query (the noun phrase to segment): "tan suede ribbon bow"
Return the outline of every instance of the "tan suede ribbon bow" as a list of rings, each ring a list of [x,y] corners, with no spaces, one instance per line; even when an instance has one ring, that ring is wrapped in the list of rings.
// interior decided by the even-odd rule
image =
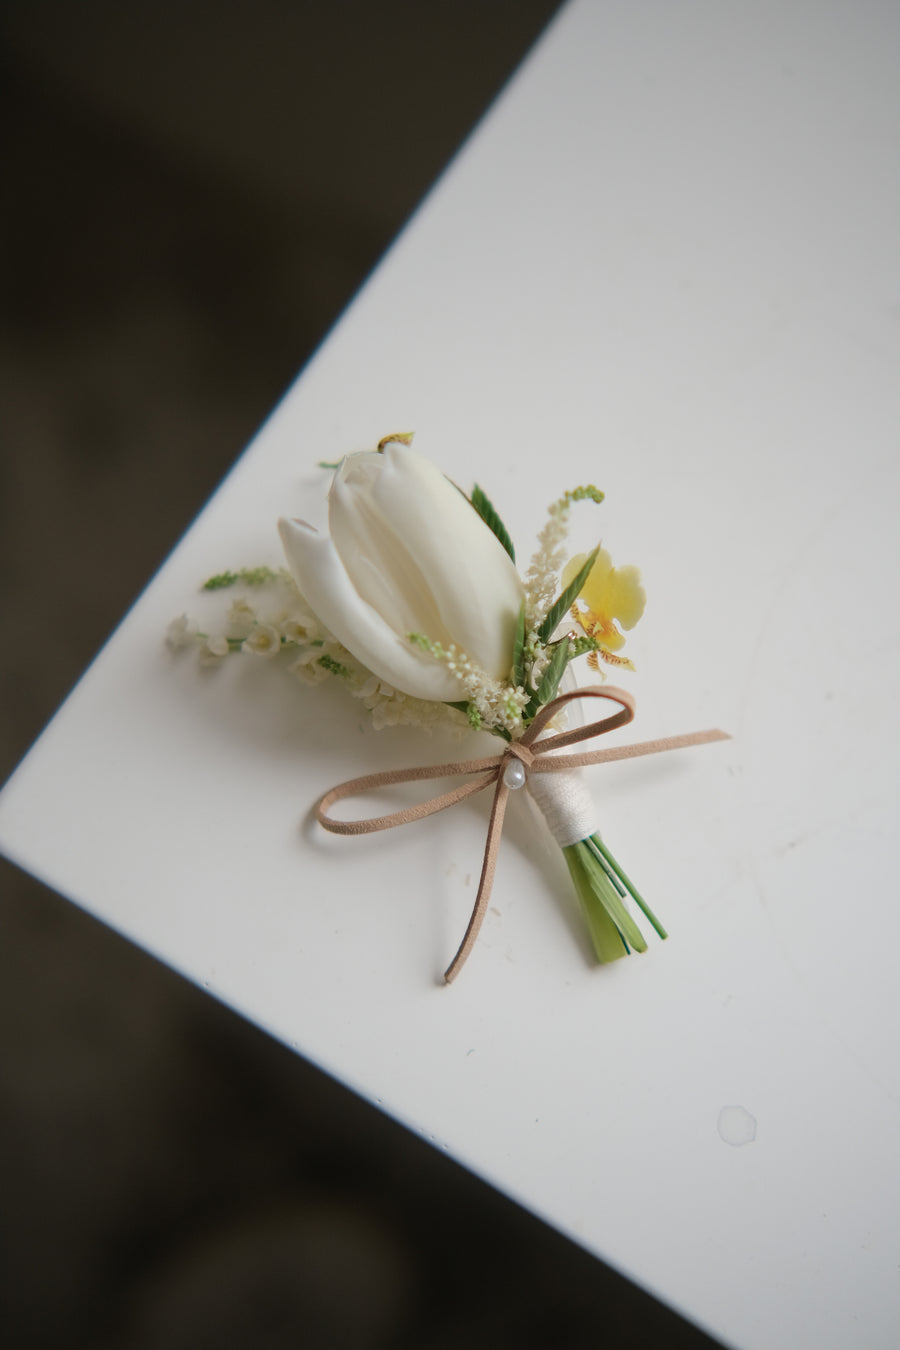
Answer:
[[[461,944],[443,978],[449,983],[454,979],[471,952],[487,910],[510,787],[506,781],[508,767],[517,760],[528,774],[558,772],[729,739],[728,734],[714,729],[624,746],[565,755],[551,753],[631,723],[635,712],[634,698],[627,692],[614,687],[591,686],[564,693],[542,707],[520,739],[509,744],[499,754],[484,758],[381,772],[351,779],[331,789],[318,801],[315,810],[317,821],[331,833],[353,835],[375,832],[425,818],[495,785],[479,886],[471,918]],[[356,820],[338,820],[329,815],[330,808],[338,801],[382,787],[459,775],[476,777],[427,800],[386,815]],[[540,738],[545,725],[572,699],[599,698],[619,703],[620,710],[593,723]]]

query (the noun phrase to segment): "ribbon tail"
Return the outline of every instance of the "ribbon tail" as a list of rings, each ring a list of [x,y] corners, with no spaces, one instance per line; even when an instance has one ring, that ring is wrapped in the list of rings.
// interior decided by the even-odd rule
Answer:
[[[464,937],[456,954],[444,974],[444,980],[448,985],[455,979],[473,949],[485,916],[491,893],[502,829],[509,792],[501,773],[498,777],[492,805],[481,875],[474,907]]]

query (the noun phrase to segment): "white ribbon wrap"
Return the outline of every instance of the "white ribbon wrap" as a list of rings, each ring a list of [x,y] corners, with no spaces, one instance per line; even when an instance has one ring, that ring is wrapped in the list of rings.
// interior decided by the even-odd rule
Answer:
[[[581,769],[548,773],[529,773],[527,781],[529,792],[544,816],[555,841],[563,848],[585,839],[597,832],[595,808],[590,794],[585,786]]]
[[[598,833],[594,803],[585,785],[581,769],[529,774],[527,781],[528,790],[544,816],[555,842],[564,848]],[[568,722],[583,726],[582,710],[577,703],[569,703],[563,713],[556,719],[563,730]],[[570,666],[565,672],[560,687],[561,692],[573,692],[577,686]],[[549,729],[542,733],[542,737],[553,734]],[[565,750],[556,753],[569,753]]]

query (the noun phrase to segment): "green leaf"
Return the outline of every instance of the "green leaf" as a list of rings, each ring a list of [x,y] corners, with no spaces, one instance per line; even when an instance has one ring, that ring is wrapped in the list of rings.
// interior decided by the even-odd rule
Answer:
[[[548,612],[538,630],[538,637],[543,642],[548,642],[562,618],[569,610],[582,591],[599,551],[599,544],[588,557],[585,563],[575,578],[563,592]]]
[[[513,683],[517,688],[524,687],[525,680],[524,663],[525,621],[525,605],[523,600],[519,613],[513,651],[512,674]]]
[[[568,642],[564,639],[555,646],[550,661],[545,669],[533,700],[538,706],[542,706],[555,697],[561,679],[569,660],[569,653]]]
[[[492,503],[477,484],[472,488],[471,503],[482,519],[497,538],[511,558],[515,563],[515,550],[508,532]]]

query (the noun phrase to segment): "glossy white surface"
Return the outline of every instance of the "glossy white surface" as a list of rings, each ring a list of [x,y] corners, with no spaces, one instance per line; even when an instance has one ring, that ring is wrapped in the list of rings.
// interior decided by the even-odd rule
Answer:
[[[0,840],[11,857],[281,1038],[725,1340],[743,1348],[893,1346],[900,1306],[898,955],[900,923],[891,863],[898,807],[897,444],[900,425],[900,94],[897,80],[900,10],[879,4],[583,3],[570,6],[109,644],[1,797]],[[249,658],[209,674],[163,649],[165,624],[185,608],[202,615],[221,602],[194,598],[197,581],[224,566],[280,560],[275,520],[285,513],[322,521],[327,478],[313,465],[412,426],[420,449],[462,484],[483,484],[527,557],[547,503],[567,487],[592,479],[608,492],[603,507],[579,506],[574,542],[582,548],[599,528],[617,561],[641,564],[651,603],[631,641],[640,739],[720,724],[734,742],[591,771],[605,836],[671,929],[670,942],[606,970],[592,968],[562,866],[515,795],[481,944],[452,990],[436,982],[465,925],[485,832],[486,800],[390,834],[334,839],[299,821],[326,786],[361,772],[446,757],[446,746],[406,732],[372,732],[339,689],[306,690]]]

